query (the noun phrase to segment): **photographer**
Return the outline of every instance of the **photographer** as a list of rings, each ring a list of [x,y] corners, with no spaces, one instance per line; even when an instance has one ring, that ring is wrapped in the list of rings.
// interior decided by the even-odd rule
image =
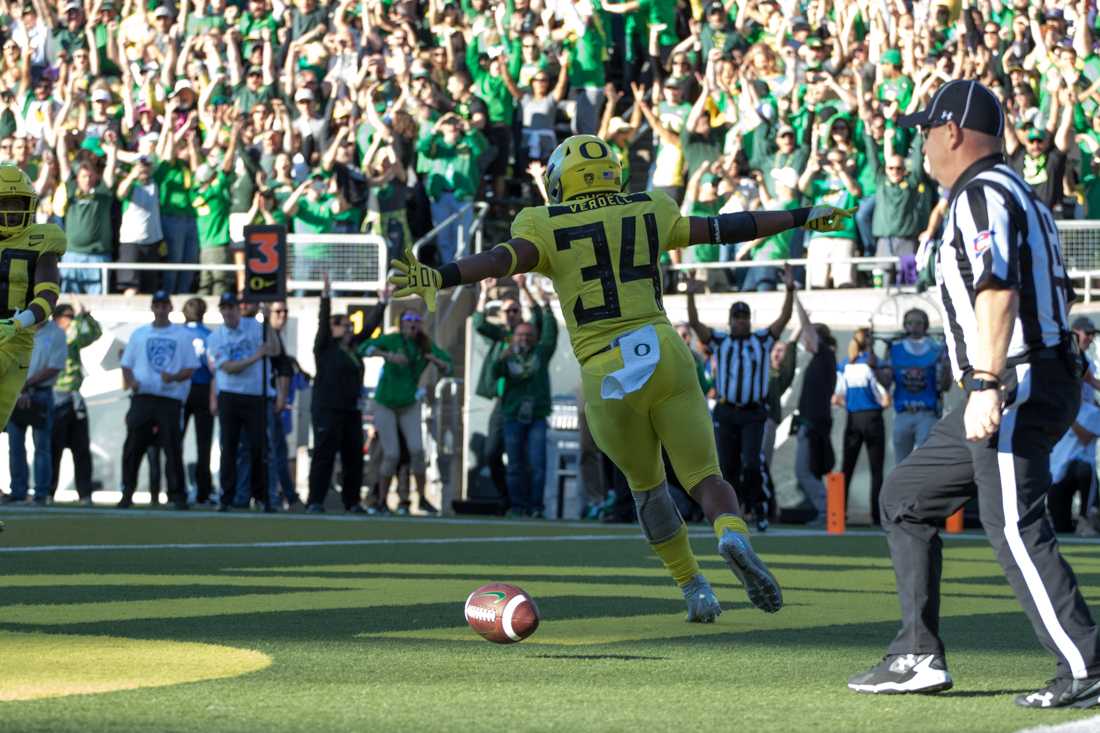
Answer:
[[[883,478],[885,439],[883,408],[890,406],[890,395],[879,382],[877,374],[878,361],[873,349],[873,341],[870,329],[860,328],[855,333],[849,345],[847,362],[839,368],[834,405],[846,407],[848,416],[844,434],[842,469],[845,476],[846,506],[852,479],[861,448],[866,444],[871,474],[870,504],[871,508],[871,524],[880,525],[879,500]]]
[[[347,202],[340,192],[336,178],[316,173],[297,187],[283,205],[283,214],[292,220],[292,230],[299,234],[324,234],[334,232],[334,218],[348,210]],[[328,246],[323,244],[296,245],[293,250],[293,280],[317,280],[332,266],[328,259]]]
[[[501,352],[493,364],[493,376],[502,381],[501,408],[505,449],[508,457],[507,477],[510,505],[509,516],[529,516],[541,519],[544,513],[543,498],[546,469],[546,420],[552,409],[549,366],[557,345],[558,327],[551,305],[551,295],[544,290],[540,333],[532,324],[520,323],[515,326],[509,347]]]
[[[54,401],[51,437],[52,468],[51,497],[56,493],[60,464],[63,452],[67,447],[71,451],[74,470],[74,480],[81,504],[91,505],[92,499],[92,465],[89,429],[86,405],[79,391],[84,379],[83,367],[80,352],[98,339],[102,333],[101,325],[75,300],[72,305],[60,303],[53,312],[54,323],[65,333],[68,352],[65,366],[54,384]]]

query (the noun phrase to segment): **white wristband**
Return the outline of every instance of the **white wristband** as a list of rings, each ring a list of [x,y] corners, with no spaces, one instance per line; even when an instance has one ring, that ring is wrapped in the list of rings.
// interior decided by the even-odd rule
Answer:
[[[33,327],[37,322],[34,312],[28,309],[19,312],[14,316],[14,321],[18,323],[22,329],[27,329]]]

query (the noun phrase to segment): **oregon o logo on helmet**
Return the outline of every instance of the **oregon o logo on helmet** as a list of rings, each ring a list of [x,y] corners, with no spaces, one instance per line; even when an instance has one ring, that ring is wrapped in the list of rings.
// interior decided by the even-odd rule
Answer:
[[[582,157],[592,160],[604,158],[608,155],[606,147],[601,142],[594,140],[586,140],[577,148]],[[589,146],[595,146],[599,154],[591,154],[589,151]]]

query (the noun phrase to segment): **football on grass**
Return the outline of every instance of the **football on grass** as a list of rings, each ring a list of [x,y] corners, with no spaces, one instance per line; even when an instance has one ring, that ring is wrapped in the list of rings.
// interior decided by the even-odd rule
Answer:
[[[518,586],[502,583],[490,583],[477,588],[466,600],[464,611],[466,619],[471,628],[484,638],[495,643],[508,644],[522,641],[535,632],[539,624],[539,613],[534,600]]]

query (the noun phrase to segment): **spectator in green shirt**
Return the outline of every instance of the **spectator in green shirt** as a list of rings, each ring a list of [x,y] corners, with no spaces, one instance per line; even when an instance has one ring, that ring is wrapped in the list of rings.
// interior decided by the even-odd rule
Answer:
[[[232,175],[208,163],[200,166],[195,175],[197,190],[192,202],[196,212],[200,251],[200,260],[202,264],[220,265],[229,264],[231,260],[229,249],[229,211],[231,200]],[[226,289],[230,280],[227,272],[203,270],[200,274],[198,294],[220,296]]]
[[[198,117],[196,112],[190,112],[179,131],[165,130],[164,144],[160,149],[164,155],[154,174],[160,197],[161,220],[166,246],[166,261],[170,263],[182,263],[197,264],[199,259],[198,229],[192,199],[194,185],[193,173],[199,166]],[[193,271],[165,271],[161,287],[171,293],[190,293],[194,275]],[[166,103],[167,120],[174,120],[181,104],[190,90],[185,85],[177,84],[178,91]]]
[[[844,209],[850,209],[857,206],[861,191],[855,179],[855,164],[840,149],[833,147],[825,156],[815,152],[798,183],[799,188],[810,201],[810,205],[828,205]],[[833,259],[847,259],[855,256],[857,235],[854,221],[850,218],[845,220],[845,227],[835,232],[813,232],[809,239],[807,256],[810,261],[807,267],[807,277],[813,288],[826,288],[831,277],[833,287],[852,287],[855,283],[855,267],[850,263],[833,263]]]
[[[433,225],[437,226],[466,207],[465,212],[435,236],[440,264],[454,261],[459,245],[459,228],[464,234],[469,232],[473,222],[472,202],[479,186],[478,161],[484,151],[484,137],[471,130],[467,122],[453,112],[440,118],[436,123],[430,136],[422,139],[418,145],[419,155],[417,169],[421,175],[430,201]]]
[[[292,231],[301,234],[322,234],[333,233],[334,218],[347,210],[346,200],[341,196],[334,176],[326,179],[323,173],[316,173],[298,186],[283,205],[283,214],[292,219]],[[324,244],[301,244],[295,246],[292,253],[293,277],[298,280],[319,280],[324,273],[331,269],[332,263],[327,261],[328,246]]]
[[[504,419],[503,429],[505,448],[508,457],[507,476],[510,504],[509,516],[528,516],[539,518],[544,516],[543,498],[546,473],[546,443],[547,419],[552,409],[549,366],[557,345],[558,325],[550,303],[550,295],[546,294],[543,308],[541,334],[532,324],[522,323],[515,327],[510,347],[501,353],[493,365],[493,376],[503,381],[501,409]]]
[[[58,143],[58,161],[64,196],[59,212],[63,215],[68,245],[61,262],[86,263],[112,262],[114,233],[111,222],[111,213],[114,203],[113,192],[116,164],[115,147],[109,146],[106,150],[106,166],[101,180],[98,158],[82,150],[75,164],[75,175],[68,160],[66,136],[60,135]],[[61,292],[103,294],[101,273],[94,269],[67,269],[62,271]]]
[[[404,440],[410,459],[410,470],[416,482],[421,509],[433,514],[439,511],[426,500],[426,470],[424,449],[421,437],[421,401],[423,392],[419,387],[420,378],[429,365],[435,366],[443,376],[450,374],[452,367],[451,356],[435,344],[422,329],[422,317],[417,311],[407,310],[401,316],[400,331],[362,342],[356,349],[360,356],[383,358],[386,362],[374,394],[373,405],[374,425],[383,447],[381,492],[375,503],[384,505],[386,492],[397,472],[401,454],[400,437]]]

